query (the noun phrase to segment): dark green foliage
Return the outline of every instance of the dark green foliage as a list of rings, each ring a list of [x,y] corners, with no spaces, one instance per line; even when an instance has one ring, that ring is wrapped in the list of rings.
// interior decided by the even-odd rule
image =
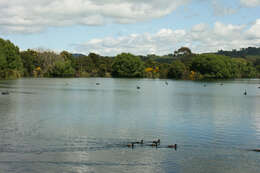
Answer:
[[[99,55],[92,53],[91,53],[87,56],[80,54],[75,57],[74,55],[75,67],[75,68],[77,75],[77,76],[82,77],[80,76],[87,77],[110,77],[110,73],[112,72],[112,67],[111,69],[112,63],[112,58],[106,57],[102,57]]]
[[[21,56],[24,68],[24,75],[30,77],[28,76],[33,76],[33,73],[36,67],[41,65],[39,65],[38,61],[37,63],[37,52],[29,49],[26,51],[21,52]]]
[[[92,52],[88,56],[81,54],[72,54],[66,51],[62,51],[60,54],[50,51],[37,51],[28,49],[28,50],[19,52],[19,48],[9,41],[7,40],[0,39],[0,79],[5,79],[16,78],[24,76],[29,77],[112,77],[130,77],[162,78],[185,79],[197,80],[206,79],[217,79],[240,78],[249,78],[260,77],[260,48],[255,48],[251,47],[237,51],[220,51],[216,54],[193,54],[189,48],[183,47],[171,54],[160,56],[152,54],[145,56],[136,56],[129,53],[123,53],[118,55],[114,58],[101,56]],[[228,56],[236,57],[232,58]]]
[[[164,78],[164,79],[168,78],[168,74],[170,66],[170,64],[166,63],[162,63],[160,64],[159,65],[159,76],[160,78]]]
[[[168,78],[179,79],[183,79],[184,75],[186,71],[186,68],[184,64],[179,60],[175,60],[170,66],[168,73]]]
[[[187,47],[181,47],[181,48],[174,52],[174,56],[187,56],[192,54],[191,50]]]
[[[73,77],[75,73],[75,71],[72,67],[70,61],[64,61],[60,60],[62,61],[57,61],[54,66],[50,71],[50,76],[55,77]]]
[[[245,58],[250,55],[260,55],[260,48],[253,47],[249,47],[247,48],[243,48],[239,50],[234,49],[231,51],[226,51],[220,50],[216,53],[218,54],[232,57],[243,57]]]
[[[118,55],[117,55],[114,60],[112,66],[112,75],[115,77],[142,77],[144,72],[144,65],[140,58],[129,53],[123,53]]]
[[[242,58],[233,58],[232,60],[233,77],[236,78],[252,78],[257,76],[257,72],[256,68],[254,68],[251,62],[249,62],[246,60]]]
[[[5,79],[10,78],[15,78],[20,77],[23,73],[23,66],[20,54],[19,53],[19,48],[12,43],[8,40],[4,40],[0,38],[0,80],[1,78]]]
[[[231,59],[225,56],[212,54],[201,54],[203,55],[198,55],[193,58],[191,65],[191,70],[198,72],[204,76],[205,78],[224,79],[232,78],[232,64]]]
[[[194,56],[191,67],[191,70],[198,72],[204,76],[204,78],[224,79],[233,78],[252,78],[257,76],[257,74],[256,70],[251,63],[244,59],[240,58],[236,58],[232,59],[226,56],[211,54],[205,54],[201,55],[197,55],[195,58]]]

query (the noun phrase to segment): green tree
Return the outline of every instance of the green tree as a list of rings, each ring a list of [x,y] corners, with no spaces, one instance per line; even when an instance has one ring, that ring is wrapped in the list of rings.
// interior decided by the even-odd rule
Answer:
[[[57,61],[54,66],[51,70],[50,73],[51,76],[56,77],[70,77],[74,76],[75,72],[75,71],[72,67],[69,61],[65,61],[59,60],[61,61]]]
[[[12,43],[8,40],[4,40],[0,38],[0,65],[1,73],[0,78],[15,78],[20,77],[23,73],[23,66],[20,54],[19,53],[19,48]]]
[[[225,79],[234,77],[232,75],[232,63],[230,58],[225,56],[212,54],[201,54],[203,55],[198,55],[196,56],[192,59],[191,70],[198,72],[204,76],[206,78]]]
[[[72,68],[76,69],[74,68],[76,68],[76,63],[75,59],[72,54],[66,51],[62,51],[60,54],[60,55],[64,60],[65,61],[67,62],[68,60],[71,64]]]
[[[252,78],[257,76],[257,71],[255,67],[254,68],[252,63],[247,61],[246,59],[240,58],[234,58],[232,59],[233,67],[234,77],[237,78]]]
[[[20,53],[21,55],[22,60],[24,68],[25,76],[33,76],[33,75],[35,68],[40,66],[37,60],[39,59],[37,57],[38,53],[36,51],[28,49],[27,51],[23,51]]]
[[[7,66],[7,62],[5,57],[3,51],[2,52],[0,47],[0,79],[5,78],[5,75],[6,71],[5,71]]]
[[[187,56],[192,54],[192,53],[190,49],[191,48],[186,47],[182,47],[178,49],[178,50],[174,52],[174,56]]]
[[[140,58],[129,53],[124,53],[117,55],[113,61],[112,66],[112,75],[115,77],[142,77],[143,75],[144,69],[144,65]]]
[[[181,79],[183,78],[186,71],[186,67],[185,66],[181,61],[177,60],[173,61],[169,69],[168,74],[168,78]]]

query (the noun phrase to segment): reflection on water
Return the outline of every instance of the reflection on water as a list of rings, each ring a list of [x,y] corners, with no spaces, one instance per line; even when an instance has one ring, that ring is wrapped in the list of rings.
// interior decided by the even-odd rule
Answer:
[[[223,87],[216,82],[207,83],[205,88],[204,83],[187,81],[169,81],[167,86],[165,80],[129,79],[112,79],[90,78],[88,79],[24,79],[9,81],[0,81],[0,91],[9,91],[11,95],[0,95],[0,172],[20,172],[24,173],[37,172],[166,172],[200,172],[258,173],[260,169],[259,163],[260,159],[259,153],[249,152],[248,149],[255,148],[260,148],[260,97],[259,80],[247,80],[225,81]],[[161,138],[161,146],[157,148],[147,147],[148,141]],[[142,140],[146,142],[143,146],[138,145],[133,149],[126,146],[129,142]],[[167,145],[177,143],[179,147],[177,151],[167,148]],[[244,97],[243,92],[246,87],[248,95]],[[141,86],[140,90],[136,90],[136,85]],[[101,85],[96,85],[97,81]]]

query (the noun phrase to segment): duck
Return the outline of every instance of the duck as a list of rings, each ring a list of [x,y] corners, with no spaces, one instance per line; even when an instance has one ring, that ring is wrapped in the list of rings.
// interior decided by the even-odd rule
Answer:
[[[169,82],[165,81],[165,84],[168,85],[168,83]]]
[[[96,83],[96,85],[100,85],[100,83]]]
[[[245,95],[247,95],[247,92],[245,88],[244,96]]]
[[[10,94],[9,91],[4,91],[0,93],[3,95],[9,95]]]
[[[158,141],[152,141],[152,143],[160,144],[160,139],[156,140]]]
[[[176,151],[177,147],[177,144],[173,144],[175,145],[169,145],[166,147],[170,148],[174,148]]]
[[[135,87],[138,89],[140,89],[140,86]]]
[[[155,147],[159,146],[158,145],[158,143],[153,143],[151,144],[150,145],[150,146]]]
[[[128,146],[130,149],[130,147],[134,148],[134,142],[130,142],[132,143],[127,144],[127,148]]]
[[[143,144],[145,142],[142,140],[139,142],[139,141],[135,143],[138,144]]]

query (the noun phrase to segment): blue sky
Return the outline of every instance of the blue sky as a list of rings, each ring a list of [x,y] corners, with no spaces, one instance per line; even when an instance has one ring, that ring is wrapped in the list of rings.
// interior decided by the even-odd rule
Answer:
[[[234,48],[238,49],[243,47],[254,46],[260,47],[260,0],[231,0],[227,1],[221,0],[32,0],[0,0],[0,37],[11,40],[23,50],[40,48],[45,49],[51,49],[58,52],[64,50],[76,53],[82,53],[86,54],[93,52],[103,55],[115,55],[122,52],[128,52],[136,54],[150,54],[154,53],[162,55],[170,53],[182,46],[187,46],[191,48],[193,52],[207,52],[216,51],[220,49],[230,50]]]

